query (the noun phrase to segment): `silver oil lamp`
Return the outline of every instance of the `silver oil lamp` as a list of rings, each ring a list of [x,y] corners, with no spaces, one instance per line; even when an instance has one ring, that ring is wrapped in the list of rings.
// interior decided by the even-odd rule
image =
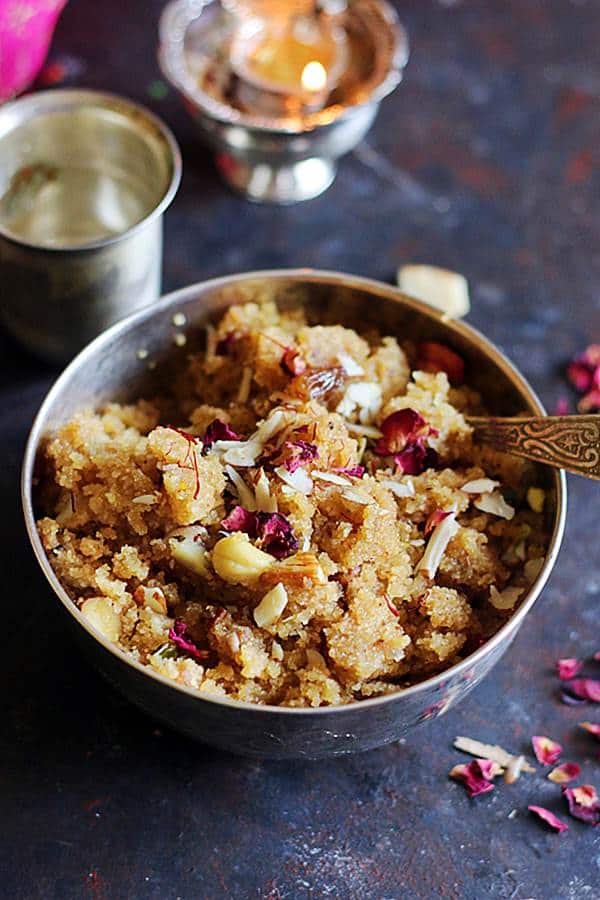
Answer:
[[[398,85],[408,58],[408,39],[391,6],[382,0],[251,0],[171,0],[161,16],[159,58],[163,72],[181,96],[205,139],[215,150],[217,167],[228,183],[254,201],[290,204],[317,196],[329,186],[335,177],[337,160],[356,146],[369,130],[383,98]]]

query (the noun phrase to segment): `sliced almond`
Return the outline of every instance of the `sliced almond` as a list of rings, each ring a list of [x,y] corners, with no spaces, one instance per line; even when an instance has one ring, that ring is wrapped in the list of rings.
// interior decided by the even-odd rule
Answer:
[[[435,266],[418,264],[407,264],[400,267],[397,274],[397,282],[401,291],[426,303],[438,309],[451,318],[459,318],[469,313],[470,305],[468,283],[464,276],[456,272]]]
[[[515,508],[509,505],[499,491],[481,494],[474,502],[474,506],[481,511],[509,520],[513,518],[515,514]]]
[[[417,570],[423,572],[428,578],[433,579],[436,573],[450,540],[455,536],[458,531],[460,526],[456,521],[456,515],[453,510],[449,515],[444,518],[434,529],[428,543],[423,556],[417,566]]]
[[[288,596],[283,584],[280,582],[265,595],[254,610],[253,616],[258,627],[262,628],[274,624],[279,618],[288,602]]]

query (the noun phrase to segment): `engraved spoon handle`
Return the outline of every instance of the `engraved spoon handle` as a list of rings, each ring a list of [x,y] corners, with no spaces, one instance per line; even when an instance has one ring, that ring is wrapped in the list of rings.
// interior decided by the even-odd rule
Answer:
[[[467,420],[474,430],[474,440],[485,443],[510,454],[539,462],[589,478],[600,480],[600,413],[585,415],[521,417],[505,418],[471,417]]]

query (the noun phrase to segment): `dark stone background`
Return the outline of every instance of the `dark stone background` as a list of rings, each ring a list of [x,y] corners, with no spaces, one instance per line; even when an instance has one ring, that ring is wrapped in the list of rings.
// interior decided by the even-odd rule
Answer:
[[[600,896],[600,832],[572,820],[562,837],[546,831],[525,810],[534,801],[563,812],[556,786],[531,775],[472,802],[446,775],[458,757],[450,742],[460,733],[526,750],[531,733],[546,733],[569,745],[568,757],[584,763],[583,778],[600,786],[595,746],[575,725],[595,712],[560,705],[551,668],[559,655],[590,654],[599,649],[598,485],[570,478],[571,501],[566,538],[557,571],[503,662],[459,709],[425,727],[406,742],[353,758],[315,763],[254,762],[225,755],[166,732],[121,699],[74,651],[31,554],[22,525],[17,486],[21,454],[32,418],[55,374],[0,336],[0,427],[4,446],[0,470],[3,626],[1,664],[3,712],[1,721],[2,843],[7,854],[0,894],[8,898],[322,898],[486,898],[590,900]],[[404,84],[385,104],[367,143],[342,162],[336,184],[322,197],[299,207],[284,209],[252,206],[225,190],[172,93],[157,101],[156,26],[162,0],[70,0],[57,30],[48,82],[65,68],[66,82],[117,91],[146,103],[171,124],[183,148],[185,171],[181,190],[166,218],[165,287],[171,289],[206,277],[259,267],[303,265],[344,270],[390,280],[402,260],[432,261],[466,273],[471,285],[473,309],[470,319],[510,354],[552,409],[560,395],[569,396],[560,370],[567,358],[600,334],[599,168],[600,126],[600,7],[597,0],[412,0],[397,4],[414,48]]]

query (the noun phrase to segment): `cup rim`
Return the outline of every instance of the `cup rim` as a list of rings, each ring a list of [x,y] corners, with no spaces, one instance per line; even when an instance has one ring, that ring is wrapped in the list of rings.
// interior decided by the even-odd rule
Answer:
[[[473,340],[481,341],[488,355],[522,391],[538,414],[546,415],[546,409],[530,384],[503,352],[476,328],[460,320],[447,318],[443,313],[423,302],[404,294],[396,288],[376,280],[335,271],[304,268],[251,271],[217,277],[188,285],[166,294],[153,306],[140,309],[113,325],[88,344],[63,371],[47,393],[35,418],[27,441],[21,472],[21,498],[27,533],[37,560],[48,582],[65,609],[87,634],[120,662],[167,688],[180,692],[199,703],[208,703],[227,708],[232,712],[277,713],[288,716],[330,716],[344,712],[357,715],[363,709],[386,705],[440,686],[480,663],[500,645],[513,637],[541,593],[555,565],[564,535],[566,515],[567,491],[565,471],[555,469],[556,506],[553,527],[542,569],[527,590],[520,606],[482,646],[452,666],[423,680],[389,693],[348,703],[314,708],[280,706],[254,703],[202,692],[172,680],[136,660],[92,628],[70,598],[51,566],[37,530],[32,497],[34,465],[42,436],[47,411],[75,371],[96,355],[99,350],[120,334],[138,326],[149,316],[163,314],[177,307],[180,302],[193,299],[203,292],[230,286],[242,281],[302,278],[308,282],[334,284],[339,283],[391,299],[399,298],[404,305],[440,321],[452,331]]]
[[[45,245],[19,237],[0,223],[0,237],[19,247],[26,247],[39,252],[52,254],[85,252],[104,248],[125,240],[139,231],[152,221],[162,215],[172,201],[180,184],[182,173],[182,160],[180,148],[173,133],[163,120],[141,104],[119,94],[84,88],[66,88],[41,91],[28,94],[0,107],[0,122],[29,107],[33,108],[32,114],[21,121],[30,120],[39,114],[72,110],[85,106],[95,106],[100,109],[112,110],[126,116],[131,120],[142,118],[156,130],[166,145],[172,169],[170,179],[160,200],[143,218],[118,234],[83,243],[57,246]],[[18,128],[21,122],[16,120],[14,128]]]

